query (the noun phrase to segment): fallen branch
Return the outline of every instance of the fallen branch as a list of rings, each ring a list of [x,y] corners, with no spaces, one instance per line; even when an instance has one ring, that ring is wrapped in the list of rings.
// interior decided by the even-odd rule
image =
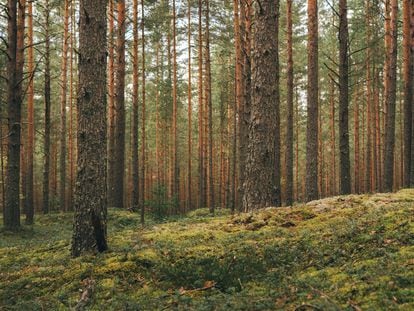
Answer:
[[[95,280],[91,279],[92,278],[88,278],[82,281],[82,282],[85,287],[82,292],[81,295],[80,299],[74,309],[76,311],[82,311],[87,305],[92,296],[94,290],[95,284]]]

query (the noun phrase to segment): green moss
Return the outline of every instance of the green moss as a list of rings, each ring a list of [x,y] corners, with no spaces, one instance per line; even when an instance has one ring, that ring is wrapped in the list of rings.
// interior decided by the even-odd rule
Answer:
[[[292,310],[303,304],[313,305],[322,310],[351,310],[357,308],[365,310],[410,310],[414,308],[414,223],[411,218],[414,213],[414,190],[402,190],[395,194],[358,195],[335,197],[287,208],[268,209],[257,213],[231,216],[227,210],[218,210],[214,217],[205,209],[193,211],[186,216],[167,223],[157,223],[150,219],[146,227],[141,227],[138,214],[110,209],[108,230],[110,250],[102,254],[71,259],[69,255],[72,216],[68,214],[54,214],[37,217],[35,226],[25,227],[17,235],[0,231],[0,310],[70,310],[77,303],[87,277],[95,280],[95,291],[88,306],[89,310],[251,310],[254,302],[254,310]]]

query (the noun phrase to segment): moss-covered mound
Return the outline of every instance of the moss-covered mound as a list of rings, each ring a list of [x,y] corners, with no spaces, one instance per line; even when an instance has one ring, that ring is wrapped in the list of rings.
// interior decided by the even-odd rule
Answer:
[[[35,227],[27,227],[18,234],[0,232],[0,310],[67,310],[76,308],[90,310],[414,310],[414,190],[404,190],[394,194],[334,197],[290,208],[268,209],[257,213],[232,216],[222,212],[220,216],[210,217],[205,210],[198,210],[179,220],[163,224],[153,224],[141,230],[138,215],[124,211],[110,210],[109,235],[110,252],[73,259],[68,255],[71,232],[71,215],[38,216]]]

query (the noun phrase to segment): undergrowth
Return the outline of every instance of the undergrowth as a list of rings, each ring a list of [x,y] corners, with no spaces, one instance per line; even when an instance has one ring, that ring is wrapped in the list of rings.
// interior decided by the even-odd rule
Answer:
[[[69,253],[72,214],[55,214],[36,217],[36,224],[17,233],[0,232],[0,310],[69,310],[76,306],[88,280],[93,280],[94,289],[86,306],[86,310],[414,310],[414,190],[403,190],[395,194],[357,195],[330,198],[290,208],[267,209],[253,214],[230,215],[225,211],[220,211],[218,216],[211,217],[206,209],[197,210],[182,218],[163,223],[152,222],[143,229],[139,224],[139,214],[110,209],[108,230],[110,250],[104,253],[72,259]]]

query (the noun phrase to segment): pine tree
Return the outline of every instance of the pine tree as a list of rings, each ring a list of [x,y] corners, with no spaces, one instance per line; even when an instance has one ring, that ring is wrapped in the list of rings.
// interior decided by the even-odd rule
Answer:
[[[252,36],[253,45],[252,58],[252,96],[251,119],[249,126],[249,134],[248,153],[246,167],[246,178],[244,184],[243,208],[247,211],[278,204],[278,191],[275,187],[276,147],[276,135],[268,135],[279,130],[276,125],[278,107],[275,100],[278,96],[277,78],[278,46],[276,41],[278,20],[278,0],[273,0],[254,4],[254,21]]]
[[[293,202],[293,149],[294,137],[293,130],[294,132],[293,115],[293,81],[294,77],[293,66],[293,49],[292,34],[293,34],[292,27],[292,0],[287,0],[287,47],[288,51],[287,74],[287,123],[286,146],[286,205],[290,206]]]
[[[340,139],[339,143],[340,149],[340,178],[341,194],[347,194],[351,193],[350,162],[349,139],[348,110],[349,112],[349,94],[348,75],[349,67],[348,63],[349,59],[348,52],[348,41],[349,33],[348,35],[347,0],[340,0],[339,3],[339,61],[339,135]]]
[[[114,173],[113,184],[114,191],[112,194],[114,198],[113,203],[116,208],[124,208],[124,197],[125,163],[125,113],[125,32],[126,27],[125,4],[125,0],[119,0],[117,4],[118,14],[117,20],[118,24],[117,33],[117,52],[115,98],[115,130],[114,163]]]
[[[309,201],[319,198],[318,189],[318,117],[319,113],[318,94],[318,22],[318,7],[317,0],[308,0],[308,67],[307,96],[307,132],[306,155],[306,200]]]
[[[388,55],[388,68],[386,76],[386,95],[385,102],[387,110],[386,121],[384,166],[384,190],[390,192],[393,190],[394,180],[394,159],[395,137],[395,121],[396,99],[396,87],[397,65],[397,53],[398,47],[397,43],[398,27],[398,0],[391,0],[390,4],[391,8],[391,14],[390,27],[389,42],[390,40],[389,48],[386,52]]]
[[[79,89],[77,107],[79,113],[78,118],[78,171],[74,201],[75,212],[71,250],[72,256],[77,257],[84,253],[97,250],[101,252],[107,249],[106,234],[107,200],[106,176],[107,172],[106,158],[107,154],[107,146],[106,83],[106,46],[107,15],[106,14],[107,0],[80,0],[79,49]]]

